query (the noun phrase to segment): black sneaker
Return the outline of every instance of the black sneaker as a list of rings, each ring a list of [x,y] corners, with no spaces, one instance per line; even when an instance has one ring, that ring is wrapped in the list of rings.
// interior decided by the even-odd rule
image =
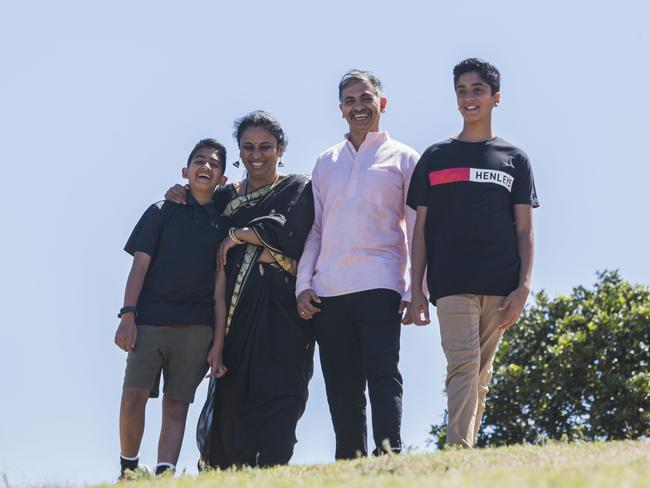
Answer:
[[[147,465],[143,464],[138,464],[137,468],[133,469],[127,469],[119,476],[118,481],[130,481],[147,480],[153,478],[153,472]]]

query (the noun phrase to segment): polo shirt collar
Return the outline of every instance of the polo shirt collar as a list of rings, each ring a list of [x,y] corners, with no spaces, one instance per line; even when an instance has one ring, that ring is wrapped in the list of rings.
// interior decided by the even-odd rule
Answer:
[[[188,191],[186,198],[186,204],[189,206],[196,206],[195,210],[201,209],[205,210],[207,214],[212,215],[217,214],[216,206],[213,200],[212,200],[207,203],[203,205],[199,204],[192,194]]]

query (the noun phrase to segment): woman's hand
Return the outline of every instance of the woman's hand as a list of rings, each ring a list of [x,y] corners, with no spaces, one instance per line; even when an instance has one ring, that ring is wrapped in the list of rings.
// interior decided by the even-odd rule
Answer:
[[[189,189],[188,185],[182,186],[184,185],[176,184],[165,192],[164,200],[179,204],[186,204],[186,196]]]
[[[225,375],[227,371],[227,369],[223,363],[222,348],[216,346],[212,346],[208,354],[207,358],[207,362],[210,366],[210,370],[206,377],[215,377],[219,378]]]
[[[217,269],[224,269],[227,263],[227,255],[229,250],[238,245],[238,243],[234,242],[230,236],[225,237],[219,246],[217,253]]]

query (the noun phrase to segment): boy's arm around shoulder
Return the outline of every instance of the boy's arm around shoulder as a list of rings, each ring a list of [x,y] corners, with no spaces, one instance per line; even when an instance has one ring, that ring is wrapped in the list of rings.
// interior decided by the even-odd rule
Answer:
[[[217,269],[215,277],[214,300],[214,312],[215,322],[213,344],[208,354],[207,359],[210,369],[208,376],[221,377],[228,371],[223,362],[223,345],[224,345],[227,316],[225,293],[226,291],[226,276],[225,269]]]
[[[131,306],[136,307],[151,260],[151,256],[145,252],[135,251],[132,265],[126,283],[123,307]],[[131,312],[122,314],[120,322],[116,332],[114,341],[116,345],[126,352],[131,352],[135,345],[137,338],[137,328],[135,322],[135,313]]]

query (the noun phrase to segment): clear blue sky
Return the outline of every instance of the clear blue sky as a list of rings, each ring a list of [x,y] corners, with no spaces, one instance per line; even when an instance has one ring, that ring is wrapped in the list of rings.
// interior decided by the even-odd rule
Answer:
[[[535,213],[538,244],[533,287],[563,294],[576,285],[593,283],[596,269],[619,268],[627,280],[650,284],[649,236],[646,198],[650,171],[647,149],[650,72],[646,1],[448,2],[281,2],[69,2],[3,2],[0,8],[0,160],[4,169],[0,293],[2,300],[0,373],[0,469],[13,483],[110,481],[118,470],[117,414],[125,357],[112,342],[130,259],[121,248],[142,211],[176,181],[189,151],[198,138],[212,136],[226,142],[231,162],[238,156],[231,134],[233,119],[253,109],[269,109],[283,124],[290,138],[286,171],[309,173],[319,152],[341,140],[346,127],[338,112],[336,86],[341,74],[351,68],[371,69],[383,80],[389,104],[381,124],[393,137],[421,151],[434,142],[458,132],[461,122],[452,92],[451,67],[464,57],[481,56],[496,64],[502,72],[502,103],[495,113],[495,132],[529,152],[542,205]],[[404,328],[401,366],[405,384],[403,439],[423,451],[430,423],[439,421],[445,405],[443,391],[444,363],[435,322],[427,328]],[[294,462],[325,462],[333,460],[333,435],[319,370],[311,382],[308,409],[299,426]],[[191,412],[179,467],[193,472],[197,456],[193,428],[206,389],[203,384]],[[141,460],[153,464],[161,403],[150,403]],[[231,179],[240,172],[229,166]]]

